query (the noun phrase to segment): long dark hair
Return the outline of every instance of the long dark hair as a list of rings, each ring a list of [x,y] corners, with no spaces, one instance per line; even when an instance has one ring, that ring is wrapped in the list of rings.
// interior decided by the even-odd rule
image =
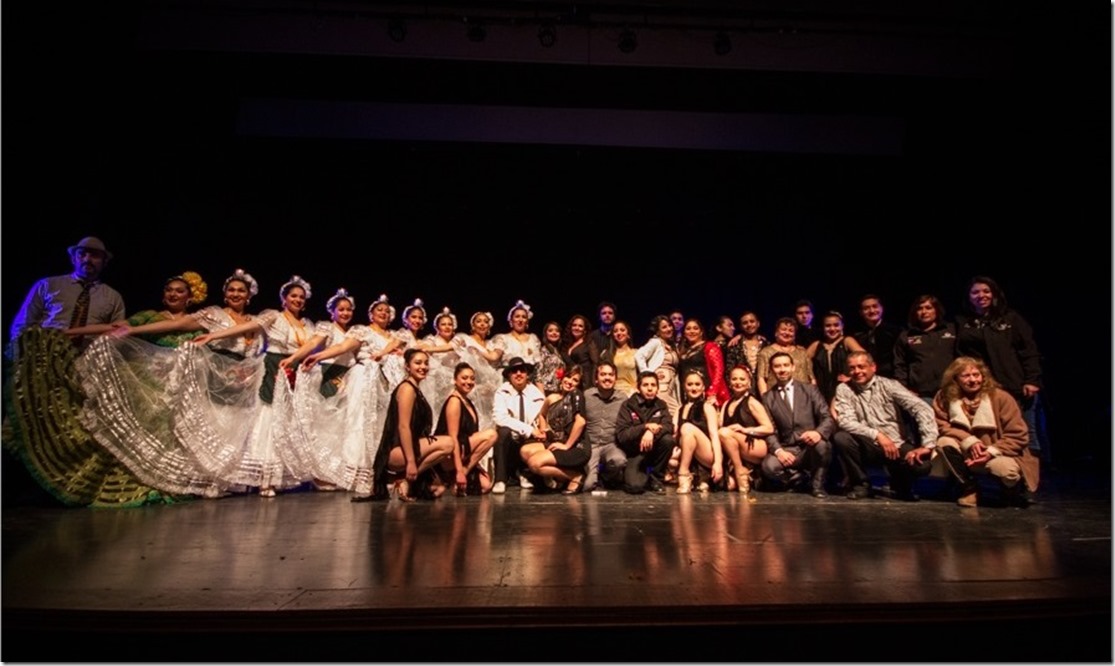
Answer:
[[[1007,300],[1004,292],[995,280],[986,276],[976,275],[968,281],[964,296],[963,310],[974,317],[985,317],[991,320],[995,320],[1003,316],[1008,310]],[[978,283],[987,284],[992,294],[992,301],[986,313],[980,315],[971,304],[970,292],[972,287]]]

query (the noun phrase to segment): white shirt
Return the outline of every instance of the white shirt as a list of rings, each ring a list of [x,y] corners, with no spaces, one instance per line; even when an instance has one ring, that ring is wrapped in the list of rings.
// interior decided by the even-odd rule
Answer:
[[[519,420],[519,393],[509,381],[505,381],[496,391],[493,402],[493,421],[496,426],[504,426],[525,437],[530,436],[534,429],[534,421],[541,411],[545,400],[545,395],[536,385],[528,382],[522,393],[524,397],[523,401],[525,420]]]

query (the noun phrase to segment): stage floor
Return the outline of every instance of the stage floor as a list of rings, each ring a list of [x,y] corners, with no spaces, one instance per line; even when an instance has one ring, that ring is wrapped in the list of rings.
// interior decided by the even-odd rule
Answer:
[[[3,509],[3,661],[167,659],[362,661],[408,658],[421,661],[784,660],[918,661],[983,659],[1111,661],[1111,493],[1106,470],[1047,476],[1035,504],[1025,509],[990,506],[964,510],[945,500],[816,500],[809,495],[759,492],[751,503],[734,493],[644,495],[568,496],[513,490],[505,495],[418,502],[351,503],[345,493],[300,491],[265,499],[252,495],[122,510],[6,505]],[[882,634],[914,642],[892,651]],[[241,638],[238,648],[216,646],[214,638]],[[458,640],[466,652],[437,646]],[[927,480],[926,495],[944,487]],[[691,651],[674,655],[679,643]]]

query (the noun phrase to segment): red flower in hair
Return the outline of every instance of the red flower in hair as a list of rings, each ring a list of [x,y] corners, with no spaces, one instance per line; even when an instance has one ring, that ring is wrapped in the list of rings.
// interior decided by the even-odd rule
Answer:
[[[558,368],[555,373],[555,377],[560,380],[564,377],[565,373],[563,368]]]

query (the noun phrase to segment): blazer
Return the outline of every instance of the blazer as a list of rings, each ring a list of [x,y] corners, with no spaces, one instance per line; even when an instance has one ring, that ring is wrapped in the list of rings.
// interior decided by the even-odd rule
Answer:
[[[816,386],[792,380],[793,390],[793,407],[792,412],[780,396],[776,385],[762,396],[762,402],[770,414],[776,431],[766,438],[771,453],[785,446],[796,446],[800,441],[802,433],[809,430],[817,430],[824,440],[828,440],[837,427],[829,410],[829,404]]]

